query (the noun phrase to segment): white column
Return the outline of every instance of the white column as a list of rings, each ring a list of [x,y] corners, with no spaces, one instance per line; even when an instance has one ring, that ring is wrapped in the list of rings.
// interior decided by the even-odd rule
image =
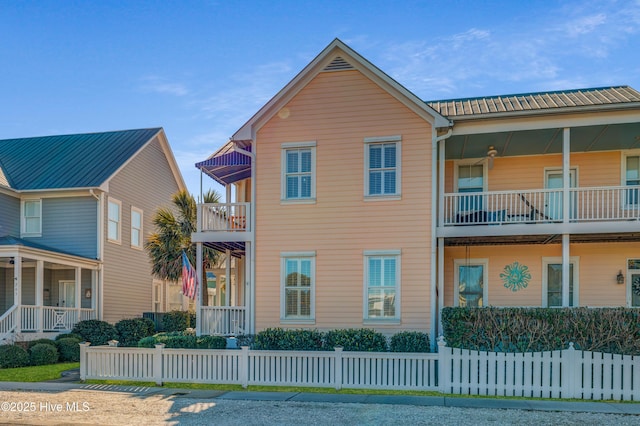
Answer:
[[[14,257],[14,305],[18,307],[16,318],[16,329],[19,333],[21,330],[21,310],[20,306],[22,303],[21,297],[22,289],[22,258],[19,254]]]
[[[44,303],[43,296],[44,266],[44,261],[38,259],[36,263],[35,290],[35,304],[37,308],[36,319],[36,328],[37,332],[43,332],[43,307]]]
[[[563,165],[562,169],[563,177],[563,223],[569,223],[570,213],[570,191],[569,193],[570,185],[570,128],[564,128],[563,135],[563,150],[562,157]]]
[[[438,196],[437,198],[438,202],[438,215],[437,222],[438,226],[442,226],[444,222],[445,207],[444,204],[445,182],[445,146],[444,141],[439,142],[438,153]]]
[[[231,306],[230,302],[231,296],[231,289],[232,285],[231,274],[231,254],[230,250],[226,250],[225,253],[226,258],[225,263],[226,267],[225,276],[226,277],[225,306]]]
[[[200,285],[196,294],[196,335],[200,336],[202,332],[202,297],[204,289],[204,286],[206,286],[206,282],[202,282],[203,270],[202,266],[203,252],[203,247],[201,241],[196,244],[196,278]]]
[[[570,289],[570,246],[570,234],[563,234],[562,237],[562,307],[569,307]]]
[[[76,316],[75,314],[75,319],[74,323],[81,321],[81,315],[82,297],[84,296],[82,292],[81,268],[76,266],[75,271],[75,307],[74,305]]]
[[[442,335],[443,331],[441,319],[441,311],[444,306],[444,238],[438,238],[437,242],[438,244],[438,281],[437,285],[438,307],[437,306],[438,314],[438,335]],[[432,341],[435,342],[437,336],[434,334],[432,334]]]

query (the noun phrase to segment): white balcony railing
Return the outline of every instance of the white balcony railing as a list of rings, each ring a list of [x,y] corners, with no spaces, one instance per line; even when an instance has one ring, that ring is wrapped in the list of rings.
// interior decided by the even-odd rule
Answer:
[[[452,193],[444,194],[444,215],[443,222],[445,226],[483,225],[525,223],[529,224],[563,222],[565,216],[563,199],[564,194],[562,189],[546,189],[542,190],[500,191],[465,193]],[[571,188],[567,194],[569,200],[568,221],[573,222],[600,221],[624,221],[640,219],[640,187],[619,186],[618,187]]]
[[[80,320],[96,319],[96,313],[94,309],[67,307],[39,306],[32,305],[20,305],[20,327],[21,331],[56,331],[71,330]]]
[[[245,323],[246,319],[246,308],[242,306],[221,307],[201,306],[202,323],[202,334],[207,335],[236,335],[246,333]]]
[[[214,203],[210,204],[198,204],[198,231],[202,232],[211,231],[221,231],[236,232],[251,231],[250,226],[251,221],[249,216],[250,210],[250,203]]]

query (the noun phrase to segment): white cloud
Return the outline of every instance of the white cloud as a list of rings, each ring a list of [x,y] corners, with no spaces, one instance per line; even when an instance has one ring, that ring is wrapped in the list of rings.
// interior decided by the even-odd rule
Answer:
[[[180,83],[174,82],[169,81],[165,78],[157,76],[148,76],[143,79],[142,90],[149,92],[152,92],[172,95],[180,97],[188,95],[189,91],[184,84]]]

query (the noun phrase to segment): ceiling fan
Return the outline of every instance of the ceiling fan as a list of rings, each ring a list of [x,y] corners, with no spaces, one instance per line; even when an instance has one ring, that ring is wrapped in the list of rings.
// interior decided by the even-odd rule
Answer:
[[[495,156],[499,153],[498,152],[493,145],[489,145],[486,157],[488,161],[488,165],[489,169],[493,169],[494,160]]]

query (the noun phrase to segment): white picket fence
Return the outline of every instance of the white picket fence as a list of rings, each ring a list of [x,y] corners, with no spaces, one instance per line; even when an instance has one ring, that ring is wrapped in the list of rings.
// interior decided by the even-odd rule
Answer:
[[[572,343],[567,350],[535,353],[495,353],[448,348],[441,338],[438,353],[396,353],[344,352],[341,347],[331,351],[255,351],[244,347],[240,350],[213,350],[167,349],[161,344],[152,349],[81,345],[80,379],[107,379],[163,382],[188,382],[225,384],[285,386],[415,390],[430,390],[450,394],[547,398],[572,398],[590,400],[613,400],[640,401],[640,357],[575,350]]]

